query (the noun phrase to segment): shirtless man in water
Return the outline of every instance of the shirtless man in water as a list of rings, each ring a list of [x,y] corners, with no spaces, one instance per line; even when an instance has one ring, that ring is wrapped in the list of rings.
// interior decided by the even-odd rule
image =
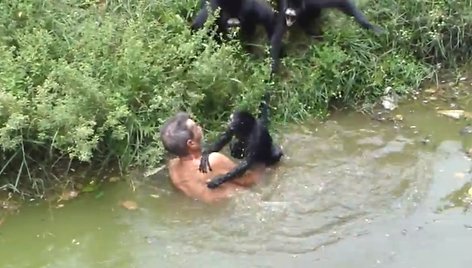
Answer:
[[[171,180],[174,186],[185,194],[190,197],[207,203],[211,203],[229,198],[246,188],[255,184],[262,175],[263,169],[253,170],[248,171],[241,177],[225,183],[214,189],[209,189],[206,183],[216,176],[225,174],[234,168],[236,164],[226,156],[218,152],[211,153],[208,160],[213,170],[206,173],[199,172],[199,167],[201,156],[201,142],[203,137],[202,128],[190,118],[188,113],[180,112],[168,119],[160,129],[160,137],[166,150],[178,157],[169,161],[168,166]]]

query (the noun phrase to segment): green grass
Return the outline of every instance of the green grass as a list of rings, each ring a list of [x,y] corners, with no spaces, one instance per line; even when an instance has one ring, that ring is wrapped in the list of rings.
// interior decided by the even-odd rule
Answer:
[[[156,166],[163,158],[164,152],[156,134],[162,122],[178,110],[187,110],[209,130],[219,131],[231,111],[237,107],[255,111],[264,92],[269,71],[266,43],[262,40],[259,56],[245,54],[237,41],[218,45],[202,31],[192,36],[189,30],[189,24],[199,1],[153,1],[149,0],[107,1],[105,5],[83,0],[18,0],[0,2],[0,188],[40,195],[46,188],[69,178],[66,174],[70,169],[89,165],[92,169],[118,163],[123,170],[133,166]],[[388,30],[385,35],[377,36],[360,28],[352,19],[331,11],[326,13],[324,42],[315,42],[304,37],[291,36],[287,57],[283,59],[284,72],[273,87],[271,119],[275,122],[298,121],[315,116],[326,116],[332,103],[352,107],[375,103],[388,86],[400,95],[406,95],[416,89],[437,71],[438,63],[444,68],[455,68],[470,61],[472,52],[472,0],[384,0],[380,1],[362,1],[360,6],[370,20]]]

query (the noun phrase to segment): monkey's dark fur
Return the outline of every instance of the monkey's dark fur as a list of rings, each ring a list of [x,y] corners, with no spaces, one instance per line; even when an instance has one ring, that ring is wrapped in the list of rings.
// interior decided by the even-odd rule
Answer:
[[[225,175],[219,176],[213,179],[207,184],[208,188],[215,188],[223,183],[241,176],[250,168],[255,164],[262,164],[269,166],[279,162],[283,154],[282,150],[278,145],[274,144],[271,136],[267,128],[268,122],[268,100],[269,96],[267,92],[261,104],[261,116],[257,119],[250,113],[246,111],[237,111],[232,114],[230,122],[226,130],[215,143],[207,149],[203,151],[199,169],[202,172],[207,172],[207,168],[211,169],[208,159],[209,153],[219,151],[235,137],[237,141],[230,145],[231,149],[231,155],[236,158],[243,159],[239,165]]]
[[[353,17],[358,24],[363,28],[372,30],[377,34],[384,33],[383,29],[370,23],[363,13],[356,7],[352,0],[277,0],[277,8],[279,12],[276,25],[271,40],[271,54],[272,64],[271,68],[272,72],[276,72],[278,69],[279,61],[281,53],[283,36],[289,27],[296,24],[302,28],[308,35],[317,36],[321,35],[322,31],[315,32],[311,27],[311,22],[319,20],[323,9],[333,8],[339,10],[348,16]]]
[[[240,27],[240,37],[241,41],[245,41],[254,36],[257,25],[263,25],[269,40],[272,36],[275,24],[275,11],[267,1],[263,0],[201,0],[200,5],[200,9],[193,21],[191,27],[193,31],[203,28],[204,24],[208,18],[209,12],[214,12],[217,8],[221,8],[219,15],[216,19],[217,29],[217,34],[223,34],[225,37],[231,27]],[[207,1],[209,5],[209,11],[207,7]]]

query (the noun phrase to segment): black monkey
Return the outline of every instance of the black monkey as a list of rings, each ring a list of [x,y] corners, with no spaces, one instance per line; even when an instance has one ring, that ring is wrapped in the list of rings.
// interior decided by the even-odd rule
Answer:
[[[286,24],[289,27],[298,21],[305,31],[310,32],[309,27],[309,19],[321,16],[321,10],[328,8],[335,8],[341,11],[347,15],[353,17],[363,28],[372,30],[378,34],[384,31],[379,27],[370,23],[365,16],[355,5],[352,0],[281,0],[286,1],[287,5],[284,11]]]
[[[255,35],[256,26],[262,24],[264,27],[269,40],[273,33],[275,22],[275,12],[269,3],[264,0],[200,0],[200,9],[193,21],[191,27],[192,31],[201,29],[208,18],[209,12],[206,5],[208,1],[209,3],[210,12],[214,12],[218,8],[220,8],[220,15],[216,18],[217,30],[217,34],[227,35],[229,28],[240,27],[240,40],[246,40]]]
[[[210,0],[210,2],[207,2],[207,0],[201,0],[199,8],[200,8],[192,22],[191,27],[192,32],[196,31],[204,27],[205,22],[207,21],[209,16],[209,12],[208,8],[213,12],[218,8],[217,1],[215,0]],[[229,28],[227,24],[227,20],[229,19],[221,9],[216,21],[216,34],[215,39],[221,42],[220,35],[221,35],[225,38]],[[207,8],[207,3],[209,6]]]
[[[210,153],[219,151],[235,137],[237,141],[230,144],[231,154],[234,158],[244,159],[239,165],[225,175],[218,176],[212,180],[207,184],[208,188],[215,188],[225,182],[240,176],[255,164],[259,163],[269,166],[279,162],[283,154],[282,150],[278,145],[274,144],[271,136],[268,130],[268,101],[269,95],[267,92],[261,104],[261,116],[257,119],[250,113],[246,111],[236,111],[230,117],[230,121],[226,130],[215,143],[207,149],[203,151],[199,169],[201,172],[206,173],[208,168],[211,170],[208,159]]]
[[[272,72],[277,72],[278,67],[283,36],[287,29],[296,23],[309,35],[320,35],[322,32],[315,32],[311,29],[310,24],[312,21],[320,18],[322,9],[334,8],[339,10],[345,14],[354,18],[359,23],[362,28],[373,30],[377,35],[385,31],[383,29],[370,23],[363,13],[356,7],[352,0],[278,0],[277,4],[277,8],[280,13],[277,20],[277,25],[271,40],[271,44]]]

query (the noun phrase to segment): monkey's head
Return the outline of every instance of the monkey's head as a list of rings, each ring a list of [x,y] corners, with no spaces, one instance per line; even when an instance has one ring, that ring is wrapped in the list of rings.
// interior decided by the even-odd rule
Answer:
[[[288,1],[287,7],[285,10],[285,18],[286,24],[289,28],[290,27],[296,22],[297,17],[300,13],[305,7],[305,3],[304,0],[290,0],[292,1]]]
[[[229,127],[234,134],[237,138],[245,138],[249,136],[252,130],[256,123],[256,120],[252,114],[246,111],[237,111],[232,114],[231,114],[230,118]]]
[[[229,33],[231,36],[235,36],[238,32],[240,27],[241,21],[237,18],[230,18],[226,20],[226,26],[229,31]]]
[[[237,18],[230,18],[225,22],[227,23],[227,27],[230,28],[236,27],[234,28],[236,28],[240,26],[240,20]]]

